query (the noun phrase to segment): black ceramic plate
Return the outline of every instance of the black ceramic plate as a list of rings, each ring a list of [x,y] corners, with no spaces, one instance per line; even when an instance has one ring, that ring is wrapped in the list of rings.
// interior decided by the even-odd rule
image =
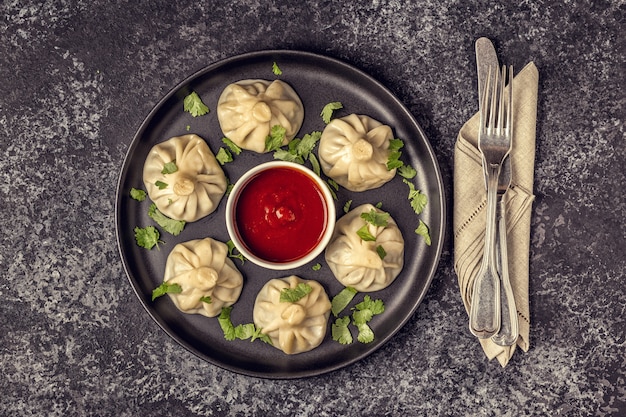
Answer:
[[[310,53],[287,51],[262,51],[234,57],[211,65],[187,78],[158,103],[142,124],[131,143],[119,179],[116,212],[117,238],[122,259],[131,284],[144,307],[161,328],[188,350],[211,363],[238,373],[265,378],[295,378],[322,374],[350,364],[372,353],[393,336],[412,315],[425,295],[437,267],[443,243],[445,212],[442,180],[435,156],[422,130],[405,107],[382,85],[356,68],[334,59]],[[396,138],[404,140],[403,160],[418,170],[413,184],[430,198],[427,207],[419,217],[412,210],[407,199],[408,187],[398,175],[382,188],[362,193],[352,193],[342,188],[338,191],[337,212],[341,217],[346,201],[353,200],[352,207],[365,203],[379,204],[399,223],[405,239],[405,267],[389,288],[369,295],[384,300],[386,311],[369,322],[376,336],[372,343],[364,344],[356,341],[348,346],[332,341],[330,319],[326,339],[318,348],[302,354],[290,355],[260,341],[226,341],[216,319],[179,312],[167,296],[151,301],[152,290],[162,282],[166,258],[176,244],[188,240],[209,237],[225,242],[229,240],[224,220],[226,197],[214,213],[194,223],[189,223],[177,238],[162,231],[160,249],[147,250],[136,245],[133,228],[154,225],[147,214],[150,201],[138,202],[130,198],[129,191],[132,187],[145,189],[142,180],[143,163],[152,146],[175,136],[194,132],[205,139],[215,154],[222,145],[222,134],[217,120],[216,109],[218,97],[229,83],[251,78],[272,80],[278,78],[290,84],[301,97],[305,110],[305,120],[298,136],[325,128],[319,113],[328,102],[339,101],[345,106],[333,116],[340,117],[353,113],[367,115],[392,127]],[[291,271],[269,271],[247,262],[234,261],[244,275],[244,287],[240,299],[234,306],[231,317],[235,325],[252,322],[252,308],[257,293],[268,280],[295,274],[305,279],[315,279],[322,283],[331,298],[343,288],[332,274],[322,255],[310,264]],[[232,184],[250,167],[273,159],[271,152],[263,155],[245,151],[223,167]],[[183,98],[195,90],[210,109],[210,114],[194,118],[183,110]],[[427,246],[422,238],[414,233],[420,218],[429,226],[433,245]],[[275,61],[283,73],[278,77],[271,71]],[[361,293],[353,300],[353,304],[362,300],[365,294]],[[311,267],[318,262],[323,266],[315,272]]]

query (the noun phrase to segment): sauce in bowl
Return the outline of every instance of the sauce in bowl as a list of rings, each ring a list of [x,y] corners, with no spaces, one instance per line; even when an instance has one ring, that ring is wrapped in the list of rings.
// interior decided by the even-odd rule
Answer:
[[[313,172],[300,165],[282,162],[271,162],[260,165],[239,180],[231,193],[227,207],[227,226],[236,246],[244,256],[259,265],[274,269],[286,269],[296,267],[309,261],[322,251],[328,242],[334,225],[335,213],[334,203],[326,186]]]

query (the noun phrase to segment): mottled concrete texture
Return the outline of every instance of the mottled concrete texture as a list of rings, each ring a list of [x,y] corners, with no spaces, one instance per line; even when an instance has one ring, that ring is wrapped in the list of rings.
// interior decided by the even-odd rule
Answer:
[[[624,103],[625,3],[621,0],[485,2],[376,0],[371,2],[337,1],[202,1],[6,0],[0,4],[0,272],[0,415],[7,416],[223,416],[289,415],[298,416],[626,416],[626,235]],[[494,39],[500,58],[519,68],[533,59],[540,71],[536,174],[532,229],[530,303],[533,320],[529,353],[517,352],[506,369],[487,359],[469,332],[452,265],[452,240],[448,237],[437,274],[423,303],[403,329],[384,347],[358,363],[328,375],[293,381],[264,380],[233,374],[196,358],[161,331],[140,305],[124,273],[115,240],[114,209],[117,178],[132,137],[147,113],[168,90],[198,69],[228,56],[261,49],[298,49],[337,57],[366,71],[390,88],[408,107],[425,130],[439,159],[451,208],[453,148],[458,130],[477,107],[473,42],[482,35]]]

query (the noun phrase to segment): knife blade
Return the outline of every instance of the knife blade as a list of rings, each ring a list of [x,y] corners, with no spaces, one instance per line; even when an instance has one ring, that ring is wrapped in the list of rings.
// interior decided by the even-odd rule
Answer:
[[[512,346],[516,341],[519,333],[517,311],[510,281],[508,267],[507,239],[506,230],[505,202],[503,198],[511,183],[511,166],[510,157],[506,157],[502,167],[498,183],[498,199],[496,219],[497,223],[496,242],[496,257],[498,272],[501,278],[500,302],[501,306],[501,324],[499,332],[491,338],[494,343],[504,346]],[[490,40],[485,37],[480,37],[475,44],[479,99],[479,108],[482,112],[482,95],[491,67],[495,71],[498,67],[498,60],[495,48]]]

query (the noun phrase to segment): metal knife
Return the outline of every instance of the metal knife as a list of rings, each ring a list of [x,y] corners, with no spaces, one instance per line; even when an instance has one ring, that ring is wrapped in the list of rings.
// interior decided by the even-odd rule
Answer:
[[[507,157],[502,167],[498,184],[498,201],[496,218],[497,222],[496,243],[496,253],[498,272],[501,278],[500,302],[501,306],[501,324],[499,332],[491,338],[497,345],[508,346],[513,345],[516,341],[519,333],[517,311],[509,277],[505,210],[504,195],[510,186],[511,178],[511,164],[510,157]],[[479,108],[482,109],[481,97],[489,72],[490,66],[495,71],[498,67],[498,58],[492,42],[488,38],[482,37],[476,41],[475,48],[477,66],[479,99]]]

